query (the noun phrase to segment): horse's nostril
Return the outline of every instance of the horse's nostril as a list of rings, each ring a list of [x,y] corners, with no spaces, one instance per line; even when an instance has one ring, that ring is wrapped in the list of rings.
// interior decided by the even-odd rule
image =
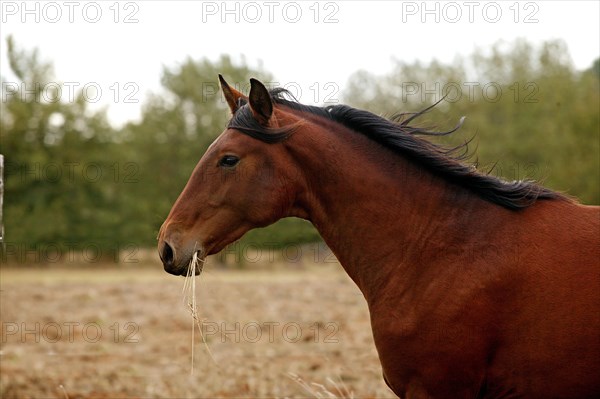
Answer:
[[[173,250],[170,245],[166,242],[165,241],[164,246],[162,252],[162,259],[164,264],[169,266],[173,264]]]

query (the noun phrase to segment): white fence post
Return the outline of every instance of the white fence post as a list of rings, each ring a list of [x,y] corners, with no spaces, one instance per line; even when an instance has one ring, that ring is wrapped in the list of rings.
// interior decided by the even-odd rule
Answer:
[[[4,165],[4,158],[2,154],[0,154],[0,244],[3,245],[4,243],[4,236],[3,213],[3,203],[4,183],[3,177]]]

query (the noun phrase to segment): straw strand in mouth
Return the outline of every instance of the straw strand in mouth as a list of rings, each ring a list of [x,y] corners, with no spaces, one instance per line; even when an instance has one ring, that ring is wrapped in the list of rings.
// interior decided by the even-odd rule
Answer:
[[[195,332],[195,327],[197,326],[201,336],[201,338],[212,361],[216,365],[214,358],[203,335],[197,308],[196,297],[196,278],[195,273],[200,261],[203,265],[206,259],[198,257],[198,251],[194,250],[192,258],[190,261],[182,290],[184,303],[187,302],[187,306],[192,316],[192,330],[191,345],[192,349],[191,364],[191,374],[194,374],[194,354]]]

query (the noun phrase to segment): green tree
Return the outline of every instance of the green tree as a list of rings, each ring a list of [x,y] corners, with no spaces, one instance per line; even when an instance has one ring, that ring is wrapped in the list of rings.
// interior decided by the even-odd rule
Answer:
[[[105,111],[91,112],[88,107],[88,101],[80,91],[75,98],[69,99],[63,85],[54,78],[51,63],[41,61],[38,50],[28,51],[19,49],[10,36],[7,40],[7,49],[10,66],[16,80],[11,82],[2,76],[3,100],[1,106],[0,128],[2,140],[0,150],[5,156],[6,169],[5,206],[6,251],[21,257],[26,253],[41,261],[51,261],[45,248],[53,252],[91,247],[94,257],[113,255],[118,247],[118,240],[112,235],[119,223],[117,188],[110,171],[117,157],[118,149],[113,139],[115,134],[107,120]]]
[[[599,99],[597,62],[588,71],[580,72],[574,69],[566,45],[561,41],[550,41],[536,47],[523,39],[511,43],[499,42],[490,48],[478,50],[468,57],[459,57],[449,66],[433,60],[430,64],[397,62],[391,74],[375,76],[363,71],[352,76],[343,96],[353,105],[368,109],[379,114],[392,115],[400,111],[412,112],[426,107],[446,95],[446,99],[421,120],[423,124],[448,129],[463,115],[467,116],[465,126],[453,137],[442,138],[442,142],[454,144],[476,135],[477,159],[483,171],[495,165],[494,173],[509,180],[528,178],[536,179],[553,188],[577,196],[585,203],[600,203]]]

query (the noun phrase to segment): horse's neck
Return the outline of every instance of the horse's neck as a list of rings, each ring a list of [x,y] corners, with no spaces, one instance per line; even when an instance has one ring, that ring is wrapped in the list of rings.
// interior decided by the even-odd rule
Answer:
[[[419,264],[438,248],[453,244],[452,240],[460,240],[469,219],[479,219],[486,203],[464,189],[453,186],[360,134],[342,128],[340,132],[324,131],[311,134],[320,134],[320,142],[313,137],[310,141],[314,143],[319,142],[319,149],[299,144],[291,146],[301,160],[301,169],[304,173],[305,186],[300,199],[306,214],[336,255],[347,272],[367,298],[377,296],[380,287],[397,278],[405,279],[419,272],[415,267],[426,267]]]

